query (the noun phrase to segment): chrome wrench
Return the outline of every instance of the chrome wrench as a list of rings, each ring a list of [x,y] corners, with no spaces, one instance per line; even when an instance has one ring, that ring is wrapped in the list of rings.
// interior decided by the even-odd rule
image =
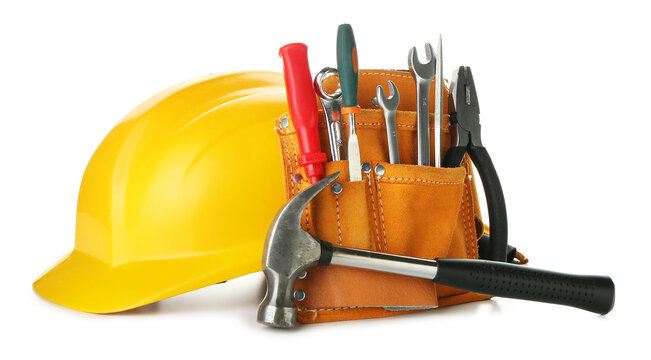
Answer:
[[[325,114],[332,158],[332,162],[341,160],[341,153],[346,153],[341,118],[342,94],[341,89],[337,89],[333,94],[328,94],[323,88],[323,81],[330,76],[337,74],[337,69],[326,67],[319,72],[315,77],[314,82],[314,89],[320,100]]]
[[[431,44],[427,43],[425,46],[427,61],[425,64],[419,62],[415,46],[410,49],[408,59],[410,71],[415,80],[417,89],[417,99],[418,103],[417,110],[417,133],[418,165],[430,166],[430,145],[429,122],[429,104],[430,86],[435,74],[436,63],[435,54]]]
[[[378,85],[376,89],[376,96],[372,101],[374,105],[380,107],[383,111],[385,119],[388,145],[389,158],[391,164],[400,164],[398,141],[397,136],[396,113],[400,100],[398,89],[393,81],[389,80],[388,83],[390,96],[387,98],[381,85]]]

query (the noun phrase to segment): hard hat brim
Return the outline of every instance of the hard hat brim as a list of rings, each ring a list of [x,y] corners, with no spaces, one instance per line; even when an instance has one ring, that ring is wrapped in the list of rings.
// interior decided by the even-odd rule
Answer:
[[[76,249],[33,283],[34,290],[44,298],[57,304],[76,310],[91,313],[113,313],[127,310],[159,301],[163,299],[258,271],[261,267],[260,260],[263,251],[259,245],[254,248],[242,248],[225,253],[219,252],[196,256],[131,262],[115,266],[105,263]],[[231,261],[238,257],[241,261]]]

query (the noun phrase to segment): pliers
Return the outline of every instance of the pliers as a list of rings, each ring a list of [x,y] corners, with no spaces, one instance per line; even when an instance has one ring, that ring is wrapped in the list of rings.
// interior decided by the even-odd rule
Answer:
[[[481,138],[480,112],[476,90],[470,67],[460,66],[453,74],[450,90],[452,97],[450,105],[454,107],[454,112],[450,112],[451,133],[453,141],[445,156],[443,163],[443,167],[459,167],[466,153],[468,153],[479,173],[482,181],[487,202],[490,226],[490,239],[489,260],[506,261],[508,240],[507,239],[507,220],[506,207],[503,192],[498,175],[486,148],[482,145]]]

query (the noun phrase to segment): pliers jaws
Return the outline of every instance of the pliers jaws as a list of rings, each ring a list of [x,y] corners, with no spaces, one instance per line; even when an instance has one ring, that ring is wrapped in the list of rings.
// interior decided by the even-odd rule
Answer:
[[[480,110],[475,85],[470,67],[465,66],[461,66],[454,70],[450,87],[450,91],[455,112],[451,118],[451,131],[454,136],[451,147],[466,146],[483,146],[481,140]]]

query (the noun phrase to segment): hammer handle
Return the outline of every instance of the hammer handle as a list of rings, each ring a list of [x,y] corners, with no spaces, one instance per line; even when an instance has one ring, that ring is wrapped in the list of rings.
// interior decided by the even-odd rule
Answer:
[[[464,290],[495,296],[565,305],[574,307],[604,315],[614,307],[615,291],[614,283],[609,276],[581,275],[567,274],[531,268],[523,266],[494,261],[463,259],[442,259],[437,259],[438,269],[436,276],[433,280],[437,283]]]
[[[571,306],[604,315],[614,306],[615,292],[614,284],[610,277],[604,276],[567,274],[531,268],[525,266],[487,260],[441,258],[434,260],[417,258],[348,248],[335,247],[322,240],[320,265],[341,265],[430,279],[437,283],[455,288],[487,295],[542,302]]]

